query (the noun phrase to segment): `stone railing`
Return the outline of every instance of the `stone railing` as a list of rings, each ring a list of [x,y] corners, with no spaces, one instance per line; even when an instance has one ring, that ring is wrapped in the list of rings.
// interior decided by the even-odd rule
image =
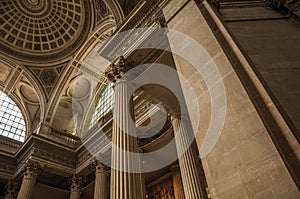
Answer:
[[[72,147],[76,147],[78,144],[80,140],[77,136],[71,134],[71,132],[63,132],[55,129],[50,126],[49,124],[45,123],[42,122],[34,132],[33,130],[33,134],[38,134],[51,140],[56,142],[65,144]]]
[[[79,139],[78,137],[73,135],[70,133],[57,131],[53,129],[52,128],[50,132],[50,136],[52,136],[58,138],[63,141],[67,143],[69,143],[73,145],[77,145],[79,143]]]

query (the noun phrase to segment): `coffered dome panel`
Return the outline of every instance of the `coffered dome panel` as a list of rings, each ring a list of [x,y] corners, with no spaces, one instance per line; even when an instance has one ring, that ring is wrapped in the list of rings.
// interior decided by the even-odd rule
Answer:
[[[8,0],[4,1],[0,1],[0,36],[1,41],[0,46],[8,55],[13,56],[22,60],[34,61],[39,60],[51,60],[63,58],[69,55],[80,46],[88,34],[91,22],[91,4],[86,0]]]

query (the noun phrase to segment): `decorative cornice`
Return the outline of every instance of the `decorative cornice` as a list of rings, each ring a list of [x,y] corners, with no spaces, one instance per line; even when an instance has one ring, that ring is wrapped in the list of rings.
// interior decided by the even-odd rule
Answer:
[[[22,143],[16,140],[3,136],[0,135],[0,145],[1,145],[12,148],[14,149],[12,150],[17,149],[21,146]]]
[[[1,161],[0,164],[0,172],[3,172],[7,174],[13,174],[15,172],[16,168],[16,166],[10,163],[4,162]]]
[[[162,9],[165,5],[168,0],[163,0],[157,1],[151,0],[149,1],[141,1],[141,5],[136,8],[136,11],[133,11],[132,15],[128,16],[128,20],[124,23],[115,31],[115,35],[127,31],[122,39],[118,38],[118,42],[112,38],[107,44],[98,50],[98,53],[102,56],[111,61],[115,60],[118,56],[125,55],[129,52],[128,51],[132,46],[140,44],[148,38],[142,38],[139,36],[145,32],[140,32],[142,33],[138,35],[132,35],[137,33],[129,30],[140,28],[147,27],[165,26],[163,20]]]
[[[73,168],[75,168],[76,164],[76,161],[69,157],[60,155],[49,151],[43,150],[38,148],[34,148],[33,151],[32,155],[36,156],[34,157],[40,158],[45,160],[50,161],[54,163],[58,163],[58,164],[67,166]]]

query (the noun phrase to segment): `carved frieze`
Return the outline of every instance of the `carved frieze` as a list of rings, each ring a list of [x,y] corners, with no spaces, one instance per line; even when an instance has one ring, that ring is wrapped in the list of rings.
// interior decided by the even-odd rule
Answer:
[[[52,152],[51,151],[51,150],[48,151],[36,148],[34,148],[33,151],[33,155],[36,157],[38,157],[46,160],[49,161],[53,162],[67,166],[74,168],[76,164],[76,161],[71,158],[67,156],[64,156],[56,154]]]
[[[84,151],[79,154],[78,153],[78,158],[77,165],[80,165],[91,158],[92,156],[88,150],[84,150]]]
[[[0,165],[0,172],[2,172],[12,174],[15,172],[16,168],[16,166],[12,164],[7,162],[2,162],[1,160]]]

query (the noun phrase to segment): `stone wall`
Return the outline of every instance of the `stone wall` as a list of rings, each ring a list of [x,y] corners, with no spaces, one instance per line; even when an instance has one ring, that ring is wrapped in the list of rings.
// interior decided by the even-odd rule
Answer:
[[[226,93],[226,117],[223,130],[219,139],[212,151],[202,159],[203,166],[212,198],[216,199],[239,198],[299,198],[299,192],[294,182],[270,137],[266,128],[237,74],[233,66],[230,62],[196,3],[193,1],[173,1],[165,8],[164,13],[168,23],[168,28],[181,32],[191,37],[204,47],[215,63],[222,77]],[[208,128],[211,118],[212,108],[210,98],[213,89],[209,91],[203,77],[198,72],[190,63],[178,56],[174,56],[175,62],[177,69],[190,83],[197,95],[198,103],[200,107],[200,124],[196,137],[198,148],[201,149],[203,140]],[[178,43],[171,43],[171,46],[185,46],[185,50],[189,51],[194,54],[193,49],[188,49],[188,44],[184,43],[186,41],[178,41]],[[219,109],[225,109],[217,99],[214,103]],[[182,86],[185,94],[190,88]],[[194,99],[186,98],[187,104]],[[208,79],[214,78],[214,73]]]
[[[298,103],[300,100],[299,86],[300,66],[300,60],[299,56],[300,48],[300,26],[291,22],[287,19],[281,19],[274,20],[244,21],[243,22],[237,21],[233,21],[226,23],[238,40],[240,44],[246,52],[267,85],[278,102],[279,107],[283,109],[282,111],[286,113],[291,122],[297,129],[298,138],[300,138],[299,132],[300,128],[300,104]],[[270,10],[266,10],[266,12],[271,12]]]

